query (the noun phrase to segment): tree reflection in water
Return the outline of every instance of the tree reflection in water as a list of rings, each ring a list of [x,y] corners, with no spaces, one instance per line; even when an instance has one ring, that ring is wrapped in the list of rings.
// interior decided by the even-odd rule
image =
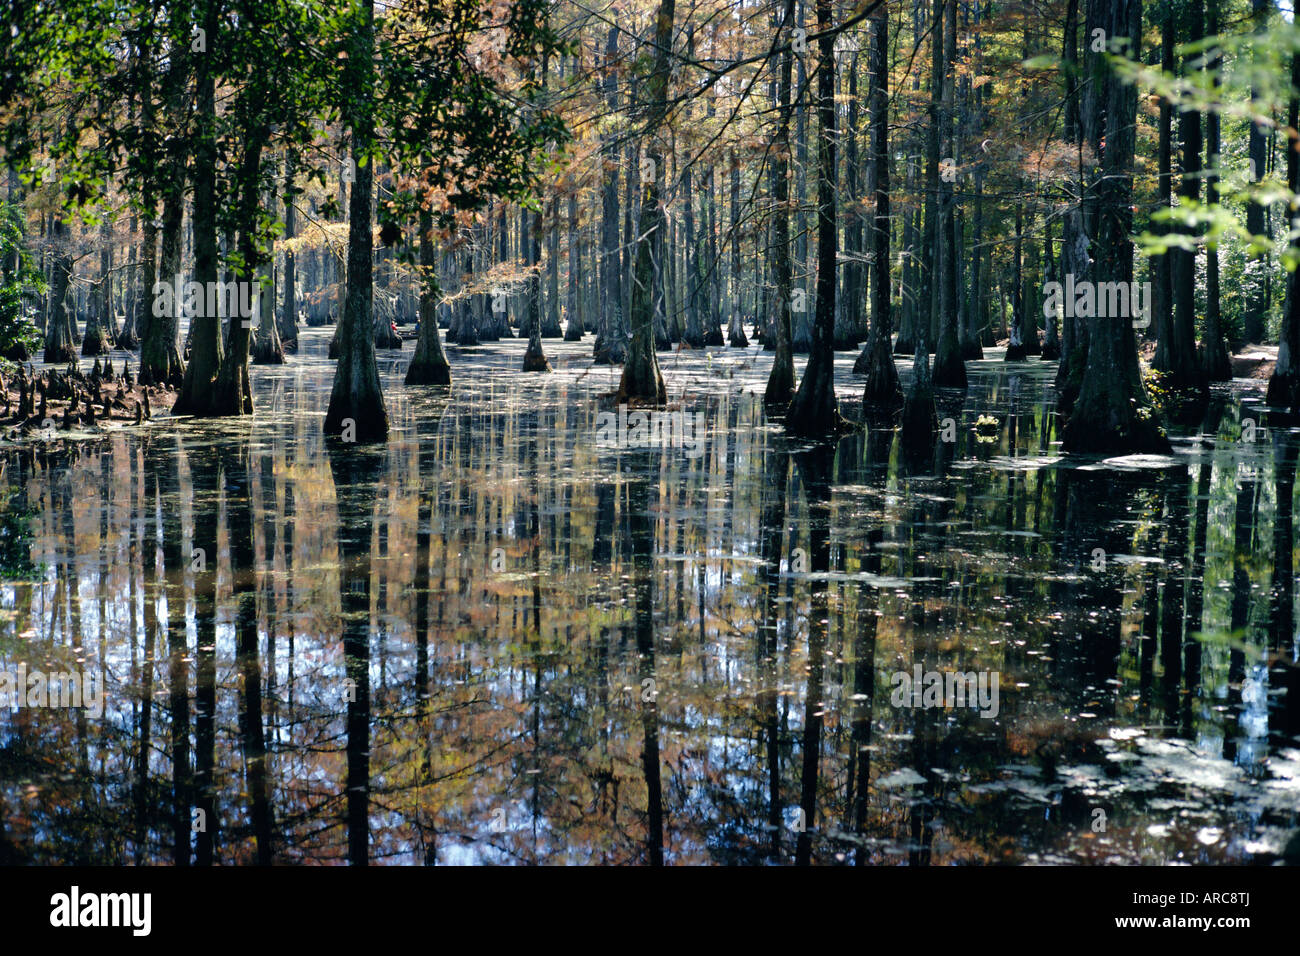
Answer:
[[[502,390],[492,357],[465,355],[453,395],[392,388],[393,440],[369,449],[321,440],[324,333],[304,331],[300,365],[255,369],[259,414],[253,422],[197,422],[113,431],[94,444],[2,450],[0,665],[96,668],[108,677],[104,718],[73,709],[0,711],[0,861],[188,864],[553,862],[940,865],[956,862],[1241,862],[1273,859],[1296,822],[1300,691],[1295,664],[1293,495],[1298,446],[1289,424],[1254,408],[1267,440],[1240,442],[1241,398],[1224,394],[1171,458],[1105,465],[1060,461],[1049,374],[974,362],[965,406],[939,395],[939,417],[957,420],[957,440],[905,458],[892,428],[876,426],[827,446],[789,445],[762,417],[762,381],[679,356],[684,410],[705,413],[708,440],[697,458],[679,448],[611,450],[595,446],[596,393],[573,346],[556,347],[552,382],[515,378]],[[1000,674],[1000,714],[990,720],[969,709],[893,707],[889,675],[912,668]],[[970,428],[981,413],[999,420],[988,444]]]

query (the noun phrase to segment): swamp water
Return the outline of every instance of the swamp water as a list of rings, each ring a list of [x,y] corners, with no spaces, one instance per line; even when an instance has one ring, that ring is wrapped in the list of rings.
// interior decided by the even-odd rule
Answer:
[[[79,706],[0,707],[0,863],[781,863],[919,865],[1044,862],[1240,863],[1273,861],[1298,823],[1300,755],[1292,501],[1300,434],[1257,407],[1263,391],[1241,382],[1216,393],[1203,423],[1176,435],[1173,456],[1102,462],[1061,459],[1050,364],[971,362],[968,394],[941,398],[939,415],[956,425],[925,462],[909,461],[888,429],[851,434],[829,452],[787,442],[761,409],[770,352],[726,350],[661,355],[672,404],[701,424],[698,443],[599,441],[597,395],[614,390],[619,370],[590,366],[590,344],[545,343],[555,374],[520,374],[523,341],[448,350],[456,384],[449,395],[400,385],[411,350],[379,355],[393,430],[386,446],[329,446],[320,432],[333,374],[325,330],[306,330],[288,366],[253,368],[254,420],[156,422],[84,444],[0,445],[0,671],[92,674],[103,682],[102,715]],[[997,708],[922,692],[926,675],[964,675],[997,693]],[[852,353],[836,355],[844,412],[861,417]],[[898,693],[899,674],[921,676],[916,692]]]

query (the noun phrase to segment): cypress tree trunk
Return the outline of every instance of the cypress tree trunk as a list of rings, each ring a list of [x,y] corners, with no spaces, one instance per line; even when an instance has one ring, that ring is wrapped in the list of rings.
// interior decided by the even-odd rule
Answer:
[[[577,194],[575,189],[568,197],[567,255],[568,259],[566,318],[564,342],[580,341],[583,333],[579,306],[580,294],[578,273],[580,253],[578,247]]]
[[[529,270],[527,301],[527,324],[529,342],[523,361],[523,372],[550,372],[551,368],[544,354],[541,341],[542,324],[541,277],[539,268],[540,262],[540,235],[542,223],[542,213],[536,213],[531,216]]]
[[[1078,154],[1087,137],[1084,120],[1081,85],[1078,79],[1078,1],[1070,0],[1067,7],[1063,56],[1066,66],[1065,137]],[[1090,280],[1090,262],[1087,251],[1089,240],[1085,230],[1086,217],[1083,202],[1085,187],[1084,172],[1081,168],[1069,188],[1080,199],[1067,211],[1063,221],[1060,279],[1064,284],[1072,274],[1076,280]],[[1061,354],[1055,382],[1058,396],[1058,407],[1062,410],[1070,409],[1077,395],[1086,358],[1086,320],[1066,313],[1063,320],[1060,344]]]
[[[1033,304],[1027,302],[1025,293],[1028,288],[1024,265],[1019,255],[1018,247],[1018,299],[1017,313],[1020,317],[1020,332],[1026,355],[1039,356],[1043,352],[1038,333],[1038,311],[1041,307],[1037,292],[1028,297]],[[1027,26],[1022,32],[1022,59],[1028,59],[1030,55],[1029,32]],[[1041,290],[1041,277],[1036,288]]]
[[[864,411],[868,414],[895,411],[903,404],[903,396],[893,356],[890,290],[890,192],[888,132],[889,74],[888,17],[882,5],[881,11],[871,17],[870,85],[871,159],[874,169],[874,213],[871,232],[872,244],[871,269],[872,324],[867,344],[854,370],[866,375],[863,397]]]
[[[986,167],[983,156],[976,155],[974,167],[974,210],[972,221],[969,297],[964,313],[965,318],[960,341],[962,358],[966,360],[983,360],[981,333],[986,320],[983,279],[983,190]],[[980,141],[985,125],[983,99],[988,83],[971,92],[969,79],[964,79],[964,102],[969,107],[972,94],[974,99],[973,114],[974,140]],[[978,75],[983,73],[981,42],[977,34],[973,44],[973,71]],[[981,21],[982,8],[980,2],[975,2],[974,23],[977,29]],[[1069,110],[1069,97],[1067,93],[1067,114]],[[1068,0],[1072,5],[1078,0]]]
[[[215,84],[211,57],[206,54],[195,58],[197,101],[194,157],[191,176],[194,192],[192,224],[194,233],[194,279],[204,291],[213,289],[218,279],[217,212],[216,174],[217,167]],[[174,413],[206,416],[213,413],[214,387],[222,360],[221,319],[205,295],[197,315],[191,316],[189,331],[192,340],[181,392],[174,407]],[[204,28],[210,31],[207,36],[215,38],[218,27],[218,4],[212,0],[205,0],[202,7]],[[232,314],[231,324],[239,324],[240,317]]]
[[[1265,335],[1266,298],[1263,288],[1263,276],[1269,272],[1269,261],[1267,251],[1251,262],[1252,279],[1248,282],[1246,304],[1243,316],[1243,336],[1246,342],[1255,343],[1262,342]],[[1262,123],[1251,122],[1248,146],[1252,182],[1259,183],[1264,176],[1269,132]],[[1265,207],[1257,201],[1249,201],[1246,210],[1246,228],[1253,235],[1262,235],[1266,232]],[[1267,15],[1274,8],[1270,0],[1251,0],[1251,14],[1257,34],[1263,32]],[[1260,93],[1257,85],[1251,85],[1251,103],[1259,99]],[[1263,268],[1256,266],[1255,262],[1261,263]],[[1262,54],[1256,52],[1257,59]]]
[[[791,337],[791,276],[789,222],[789,174],[787,158],[789,147],[789,130],[791,107],[791,81],[793,53],[788,47],[782,54],[778,87],[778,107],[780,114],[774,147],[775,157],[773,162],[775,198],[773,237],[775,248],[772,267],[775,280],[775,296],[770,305],[775,314],[767,319],[774,333],[774,347],[776,352],[765,391],[764,403],[770,409],[784,411],[793,397],[795,384]],[[794,0],[787,0],[780,33],[789,38],[792,34],[789,24],[793,21]],[[767,335],[763,345],[767,349]]]
[[[61,217],[55,217],[50,231],[56,243],[56,251],[52,260],[52,274],[49,286],[49,316],[47,320],[43,359],[47,363],[63,364],[77,361],[77,354],[73,340],[72,327],[73,320],[68,308],[68,296],[72,272],[72,259],[66,250],[68,230]]]
[[[940,212],[939,125],[938,121],[942,91],[942,0],[934,0],[929,35],[931,54],[930,96],[927,111],[929,119],[925,131],[924,215],[919,258],[918,293],[916,304],[915,332],[918,349],[922,342],[928,344],[936,341],[940,303],[939,288],[942,233],[938,223]]]
[[[1023,322],[1025,317],[1023,297],[1023,203],[1017,198],[1015,220],[1014,263],[1014,286],[1012,292],[1012,312],[1008,346],[1004,357],[1005,361],[1021,361],[1027,357],[1027,349],[1025,343]],[[1024,182],[1018,178],[1017,182],[1022,186]]]
[[[230,317],[226,341],[227,348],[222,355],[214,389],[210,414],[221,416],[236,416],[252,414],[253,408],[248,367],[252,340],[252,321],[236,315]],[[254,274],[253,270],[261,266],[263,257],[257,246],[255,231],[260,212],[261,200],[260,179],[261,156],[270,131],[262,125],[248,132],[244,159],[237,173],[240,208],[239,212],[240,232],[237,242],[245,277]],[[367,167],[366,176],[373,176],[372,171]],[[358,169],[358,180],[362,171]]]
[[[560,324],[559,311],[559,292],[557,203],[553,199],[548,205],[549,213],[548,217],[549,222],[547,246],[547,298],[544,321],[540,331],[541,337],[558,338],[564,334]]]
[[[1054,311],[1051,316],[1045,316],[1046,328],[1045,341],[1042,352],[1042,357],[1046,360],[1054,360],[1060,358],[1060,342],[1057,316]],[[1042,273],[1044,282],[1055,280],[1056,272],[1052,259],[1052,226],[1050,220],[1045,225],[1045,234],[1042,250]]]
[[[955,195],[951,177],[943,177],[939,184],[939,230],[936,240],[936,267],[939,284],[939,333],[932,375],[937,386],[966,388],[967,379],[958,336],[959,313],[957,287],[957,237],[955,219]],[[942,36],[943,54],[935,56],[942,79],[942,98],[936,118],[939,125],[938,133],[946,156],[956,162],[956,144],[953,134],[953,116],[955,109],[954,77],[956,40],[956,0],[935,0],[936,32],[931,35],[937,49]]]
[[[138,317],[145,301],[141,286],[142,266],[139,264],[143,255],[143,245],[136,246],[133,254],[136,264],[129,267],[123,293],[125,320],[116,338],[115,348],[131,351],[137,349],[139,345],[137,329]],[[130,232],[135,233],[134,225]]]
[[[983,188],[986,171],[985,163],[981,160],[975,168],[974,213],[972,219],[972,243],[973,253],[970,271],[970,301],[967,313],[967,334],[962,343],[962,355],[965,360],[982,360],[984,356],[982,342],[988,326],[988,312],[986,304],[985,255],[982,247],[984,231],[984,205]]]
[[[622,323],[630,313],[631,303],[631,280],[633,265],[635,192],[638,185],[635,181],[637,173],[635,158],[635,145],[629,141],[625,146],[623,217],[623,230],[619,253],[620,269],[619,278],[622,297],[619,301],[619,313]],[[636,102],[637,84],[633,77],[629,102]]]
[[[747,348],[749,344],[743,328],[742,301],[742,286],[739,219],[740,213],[740,179],[739,162],[733,149],[730,159],[730,228],[731,256],[729,296],[730,318],[728,337],[728,345],[737,348]]]
[[[370,111],[373,92],[373,0],[360,0],[360,18],[348,63],[352,87],[361,101],[356,115],[348,117],[352,138],[352,156],[356,165],[356,178],[350,198],[347,291],[343,319],[340,325],[340,354],[324,425],[324,434],[354,437],[358,442],[383,441],[388,434],[388,419],[378,375],[372,332],[372,236],[370,216],[374,163],[364,162],[373,143],[374,119]]]
[[[436,315],[438,302],[438,288],[436,270],[436,244],[433,234],[432,212],[422,207],[419,224],[420,234],[419,263],[420,267],[419,330],[415,350],[404,380],[406,385],[430,385],[447,386],[451,384],[450,368],[442,347]]]
[[[1156,347],[1151,368],[1164,372],[1171,371],[1170,344],[1173,334],[1173,253],[1169,252],[1152,258],[1153,280],[1153,310],[1156,338]],[[1168,99],[1161,98],[1159,106],[1157,158],[1157,191],[1154,215],[1172,207],[1173,178],[1172,173],[1172,106]],[[1171,4],[1166,0],[1163,18],[1161,22],[1161,68],[1167,75],[1175,71],[1175,32]],[[1152,222],[1151,227],[1153,233],[1160,234],[1168,231],[1170,225],[1165,222]]]
[[[192,32],[188,9],[182,6],[173,10],[169,31],[174,39],[180,38],[164,81],[166,119],[162,126],[174,125],[179,127],[165,137],[166,147],[163,159],[165,170],[161,187],[162,215],[157,225],[160,235],[157,282],[172,283],[180,271],[180,236],[184,207],[184,187],[188,126],[183,120],[189,73],[189,48],[182,40]],[[141,336],[140,371],[138,379],[141,385],[181,386],[185,370],[177,345],[178,321],[181,303],[173,301],[171,309],[161,316],[154,315],[155,300],[146,311]],[[152,97],[142,97],[142,115],[147,125],[153,126],[155,117]],[[145,292],[153,299],[154,295],[152,284]],[[147,208],[153,213],[152,200]]]
[[[1170,384],[1177,389],[1195,389],[1204,387],[1205,380],[1197,358],[1195,338],[1196,314],[1196,279],[1197,251],[1176,249],[1172,253],[1174,304],[1173,324],[1168,349]],[[1200,200],[1202,132],[1200,114],[1193,109],[1181,111],[1179,118],[1179,129],[1182,146],[1182,179],[1178,192],[1184,201],[1194,203]],[[1192,9],[1186,20],[1189,28],[1188,42],[1201,40],[1203,9],[1201,0],[1192,0]],[[1190,76],[1192,63],[1201,53],[1184,55],[1182,66],[1184,74]],[[1194,227],[1183,226],[1180,231],[1193,237],[1198,230]]]
[[[904,401],[901,417],[901,438],[905,451],[913,457],[933,448],[937,417],[924,323],[918,325],[918,339],[914,354],[912,379]]]
[[[832,0],[818,0],[816,9],[819,38],[818,89],[818,262],[815,316],[811,354],[798,390],[789,407],[786,418],[786,430],[793,435],[818,435],[836,431],[846,424],[840,416],[834,386],[834,334],[838,244],[835,195],[837,182],[834,36],[830,36]]]
[[[665,241],[666,221],[660,201],[659,183],[664,173],[664,158],[659,136],[667,111],[667,92],[675,6],[675,0],[661,0],[656,20],[654,67],[646,87],[649,105],[644,129],[647,154],[653,165],[654,175],[642,183],[641,221],[638,230],[630,316],[632,336],[617,394],[617,404],[638,403],[660,405],[666,403],[666,390],[654,350],[654,282],[661,281],[662,255]]]
[[[393,330],[391,321],[385,313],[372,307],[372,318],[375,349],[383,348],[390,349],[402,349],[403,339]]]
[[[845,137],[845,199],[849,209],[844,232],[845,262],[843,286],[835,329],[835,346],[837,350],[851,351],[857,347],[863,314],[862,291],[862,223],[859,209],[858,130],[859,111],[858,92],[858,55],[855,50],[848,68],[848,124]]]
[[[794,354],[809,354],[813,336],[811,325],[812,310],[808,307],[810,271],[807,216],[807,173],[809,162],[807,143],[808,110],[799,107],[796,111],[796,161],[792,171],[796,190],[794,241],[795,245],[792,287],[803,291],[803,309],[792,310],[791,349]],[[801,105],[810,87],[807,75],[806,52],[794,61],[797,66],[794,89],[798,97],[795,102]],[[805,0],[797,0],[796,23],[799,28],[805,27]]]
[[[260,280],[257,301],[258,305],[259,323],[252,347],[252,361],[256,364],[284,364],[285,358],[279,335],[275,309],[275,278],[273,266],[266,265],[260,270]]]
[[[685,260],[684,264],[683,303],[684,323],[683,342],[693,350],[703,347],[703,332],[700,324],[697,304],[699,276],[694,219],[695,192],[693,178],[692,165],[688,164],[681,174],[681,194],[684,198],[683,207],[684,242]],[[689,125],[690,119],[689,103],[686,108],[686,118]]]
[[[89,293],[86,330],[82,343],[82,356],[108,355],[111,351],[112,343],[106,324],[105,318],[108,307],[108,292],[109,276],[105,276],[94,284]]]
[[[133,337],[129,343],[118,343],[121,348],[140,349],[141,340],[147,333],[152,320],[153,289],[157,275],[157,261],[158,231],[155,224],[156,212],[151,197],[145,196],[145,218],[143,223],[141,265],[136,280],[134,313],[136,322],[130,328]]]
[[[173,295],[171,305],[161,316],[152,314],[141,343],[140,368],[139,380],[142,385],[161,385],[179,387],[182,383],[185,372],[177,344],[177,335],[182,304]],[[184,204],[181,186],[172,179],[164,190],[159,266],[160,282],[173,282],[180,271],[181,259],[181,228]],[[169,167],[175,171],[181,168],[173,162]]]
[[[279,320],[279,335],[284,349],[288,351],[298,351],[296,254],[287,246],[284,253],[283,304]],[[296,209],[293,201],[295,193],[293,188],[294,172],[290,158],[285,158],[285,185],[284,205],[285,229],[284,238],[288,242],[296,238]]]
[[[610,141],[604,149],[604,181],[602,193],[602,228],[600,254],[601,299],[598,317],[598,329],[593,353],[596,364],[622,364],[625,360],[625,348],[619,316],[623,296],[621,286],[621,265],[618,247],[618,145]],[[612,26],[607,36],[605,55],[605,71],[606,108],[612,116],[619,107],[615,69],[618,46],[618,30]],[[664,170],[656,168],[656,179],[663,176]]]
[[[483,297],[480,295],[464,294],[464,287],[470,284],[474,272],[473,255],[473,232],[471,228],[466,242],[461,283],[462,291],[456,311],[457,317],[455,330],[449,329],[448,339],[458,345],[465,346],[474,346],[479,344],[474,301]]]
[[[1288,273],[1286,303],[1280,332],[1278,356],[1267,390],[1266,401],[1271,406],[1282,407],[1294,412],[1300,409],[1300,268]],[[1300,119],[1300,98],[1295,91],[1300,88],[1300,52],[1293,54],[1291,64],[1291,83],[1292,91],[1288,106],[1288,125],[1295,130]],[[1300,159],[1294,149],[1286,149],[1287,183],[1293,193],[1300,189]],[[1300,254],[1300,210],[1293,210],[1290,218],[1291,238],[1290,243],[1292,251]]]
[[[1211,382],[1228,381],[1232,378],[1231,363],[1223,336],[1220,299],[1220,268],[1217,242],[1207,242],[1207,295],[1205,336],[1202,353],[1202,364],[1205,377]],[[1205,114],[1207,167],[1212,171],[1206,177],[1207,202],[1213,205],[1219,202],[1217,170],[1220,164],[1220,118],[1218,112],[1209,109]],[[1208,29],[1210,36],[1217,37],[1219,30],[1219,0],[1208,0]],[[1222,67],[1222,58],[1217,53],[1206,62],[1204,69],[1210,75],[1212,86],[1216,91],[1220,84],[1219,73]]]
[[[724,345],[720,316],[720,277],[721,267],[719,259],[717,225],[716,174],[715,169],[711,167],[708,172],[707,207],[707,242],[709,258],[708,279],[708,312],[705,330],[705,346],[720,347]],[[714,111],[711,105],[708,113],[712,116]]]
[[[920,232],[918,223],[919,211],[913,204],[903,212],[904,222],[902,237],[902,283],[900,287],[900,305],[901,309],[897,340],[892,347],[895,354],[912,354],[915,348],[915,336],[916,319],[919,309],[918,287],[919,281],[919,265],[917,259],[917,244]],[[905,159],[904,192],[908,196],[915,195],[917,186],[916,163]]]
[[[1131,317],[1091,317],[1086,366],[1078,399],[1064,428],[1063,448],[1070,453],[1168,452],[1169,444],[1148,404],[1141,381]],[[1095,272],[1099,281],[1128,282],[1132,279],[1133,172],[1137,95],[1135,87],[1114,78],[1104,85],[1105,142],[1102,175],[1096,187],[1097,226]],[[1128,38],[1130,49],[1140,48],[1142,15],[1141,0],[1103,0],[1098,12],[1106,18],[1101,25],[1109,37]]]

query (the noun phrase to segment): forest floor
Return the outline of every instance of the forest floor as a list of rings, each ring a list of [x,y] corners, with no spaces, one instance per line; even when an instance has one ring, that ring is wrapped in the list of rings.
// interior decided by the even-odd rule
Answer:
[[[178,396],[177,390],[164,386],[142,386],[136,379],[124,352],[117,366],[94,359],[89,363],[79,362],[76,368],[27,365],[0,376],[0,428],[7,439],[35,438],[48,440],[60,437],[79,437],[81,430],[109,424],[119,427],[128,424],[142,424],[158,413],[171,408]]]
[[[1266,381],[1273,373],[1277,359],[1278,347],[1274,345],[1258,345],[1248,344],[1231,357],[1233,376],[1237,378],[1247,378]]]
[[[1273,373],[1279,348],[1275,345],[1261,345],[1248,343],[1241,346],[1239,350],[1230,356],[1233,378],[1267,381]],[[1150,365],[1155,353],[1155,342],[1142,342],[1139,348],[1139,355],[1143,363]]]

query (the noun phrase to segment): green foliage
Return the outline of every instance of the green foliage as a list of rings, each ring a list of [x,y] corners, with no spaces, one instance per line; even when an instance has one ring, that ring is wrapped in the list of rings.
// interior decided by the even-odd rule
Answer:
[[[23,495],[20,489],[6,488],[0,490],[0,579],[8,581],[31,580],[38,579],[43,575],[44,565],[34,564],[31,559],[31,546],[33,538],[32,521],[36,511],[20,503]]]
[[[26,291],[44,291],[44,282],[40,271],[33,266],[29,253],[23,243],[22,219],[18,208],[8,203],[0,202],[0,356],[13,361],[24,361],[40,343],[41,334],[25,310],[23,296]]]
[[[550,25],[550,0],[529,0],[511,5],[507,22],[489,19],[495,8],[478,0],[413,0],[395,9],[376,26],[377,96],[363,107],[373,110],[380,139],[375,148],[404,179],[379,216],[391,238],[397,225],[416,221],[421,207],[431,210],[436,228],[450,228],[458,214],[478,210],[499,197],[537,210],[535,194],[551,151],[568,141],[569,135],[561,118],[548,107],[547,93],[534,79],[547,59],[573,52]],[[521,85],[511,86],[502,67],[511,62],[526,76]]]
[[[1218,176],[1216,201],[1193,201],[1179,196],[1172,208],[1153,213],[1151,221],[1173,229],[1159,233],[1145,232],[1135,238],[1140,250],[1149,255],[1160,255],[1175,247],[1191,251],[1207,244],[1237,241],[1250,258],[1272,252],[1289,272],[1300,263],[1300,253],[1291,247],[1292,236],[1284,233],[1281,244],[1271,235],[1252,235],[1245,226],[1242,210],[1248,203],[1287,208],[1300,201],[1282,179],[1282,170],[1266,175],[1262,169],[1256,182],[1244,152],[1245,131],[1254,121],[1273,131],[1276,116],[1285,116],[1290,95],[1290,58],[1300,47],[1300,26],[1277,17],[1262,31],[1234,35],[1226,33],[1176,47],[1179,61],[1186,57],[1187,68],[1182,74],[1167,74],[1160,67],[1117,56],[1109,57],[1119,77],[1173,104],[1176,110],[1190,109],[1219,115],[1225,131],[1225,153],[1209,163],[1202,176]],[[1282,138],[1295,136],[1295,131],[1281,130]],[[1178,148],[1178,133],[1175,129],[1175,153]]]

